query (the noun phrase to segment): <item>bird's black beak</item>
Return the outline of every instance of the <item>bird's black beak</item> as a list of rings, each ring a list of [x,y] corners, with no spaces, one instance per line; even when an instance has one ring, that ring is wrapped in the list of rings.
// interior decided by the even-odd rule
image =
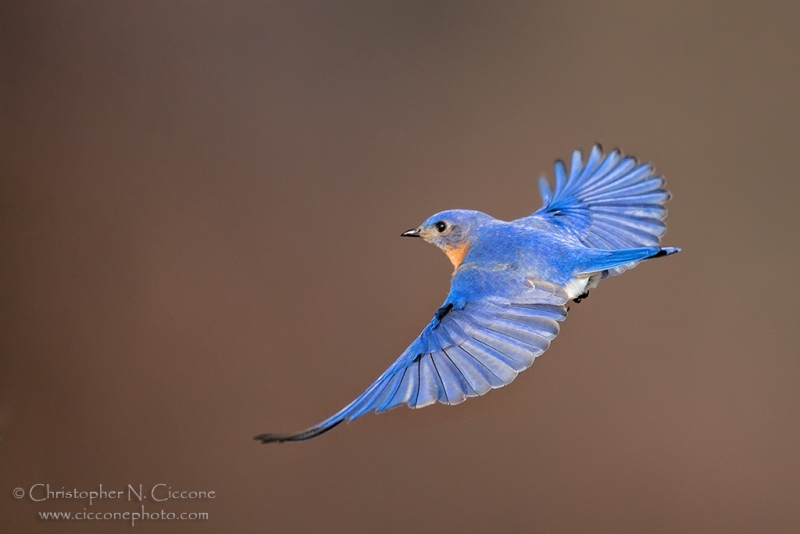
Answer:
[[[411,229],[406,231],[401,234],[401,237],[421,237],[418,229],[414,228],[416,229]]]

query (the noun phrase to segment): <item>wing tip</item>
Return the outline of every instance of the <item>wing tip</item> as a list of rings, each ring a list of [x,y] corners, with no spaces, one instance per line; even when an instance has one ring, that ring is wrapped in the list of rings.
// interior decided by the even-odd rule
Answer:
[[[263,444],[274,443],[280,443],[292,441],[304,441],[318,436],[334,428],[343,422],[344,418],[327,425],[313,427],[301,432],[290,434],[279,434],[265,433],[254,436],[254,440],[259,441]]]
[[[272,443],[280,443],[291,440],[291,435],[279,434],[272,434],[267,433],[254,436],[253,440],[259,441],[263,444]]]
[[[539,180],[540,195],[542,198],[543,205],[548,205],[552,197],[552,192],[550,188],[549,183],[543,175]]]

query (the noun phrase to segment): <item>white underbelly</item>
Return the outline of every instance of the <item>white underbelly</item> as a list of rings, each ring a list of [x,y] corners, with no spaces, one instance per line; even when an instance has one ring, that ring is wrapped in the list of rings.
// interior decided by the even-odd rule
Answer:
[[[564,288],[567,293],[569,299],[574,299],[586,292],[588,284],[589,284],[590,276],[586,276],[584,277],[575,278],[566,283]]]

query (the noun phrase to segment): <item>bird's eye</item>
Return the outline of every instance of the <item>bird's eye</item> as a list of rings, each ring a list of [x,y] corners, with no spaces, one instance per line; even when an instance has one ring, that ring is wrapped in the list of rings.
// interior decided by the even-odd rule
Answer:
[[[443,221],[440,221],[435,224],[436,230],[440,233],[444,232],[447,228],[447,224]]]

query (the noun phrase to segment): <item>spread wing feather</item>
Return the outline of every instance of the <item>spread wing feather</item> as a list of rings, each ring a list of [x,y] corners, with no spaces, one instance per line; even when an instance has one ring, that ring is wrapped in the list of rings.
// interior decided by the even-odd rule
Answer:
[[[664,189],[664,178],[655,174],[651,165],[638,163],[635,158],[621,155],[619,151],[614,150],[604,157],[600,145],[594,145],[585,164],[580,150],[573,151],[569,173],[561,161],[555,162],[555,190],[551,191],[549,184],[543,177],[539,182],[544,205],[533,214],[519,221],[556,226],[560,231],[566,231],[587,246],[610,250],[658,246],[666,228],[663,221],[667,213],[664,205],[671,195]],[[610,269],[610,274],[619,274],[632,265]]]
[[[309,439],[327,431],[344,421],[351,421],[371,411],[382,412],[403,404],[418,409],[438,402],[449,405],[458,404],[470,397],[478,396],[508,384],[546,350],[559,331],[559,324],[566,316],[566,293],[556,286],[538,281],[529,281],[524,290],[514,297],[489,296],[468,301],[458,308],[451,305],[441,308],[420,335],[387,370],[363,393],[343,409],[321,423],[302,432],[291,434],[263,434],[255,438],[264,442],[299,441]]]

